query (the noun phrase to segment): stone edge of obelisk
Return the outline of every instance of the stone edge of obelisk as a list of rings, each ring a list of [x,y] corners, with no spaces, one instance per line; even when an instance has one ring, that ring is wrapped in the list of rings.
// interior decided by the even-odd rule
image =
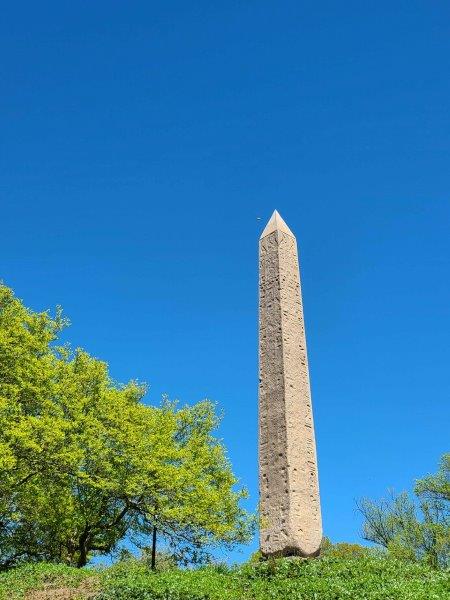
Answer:
[[[267,223],[260,237],[260,240],[276,231],[281,231],[295,238],[295,236],[281,216],[277,210],[274,210],[273,214]]]

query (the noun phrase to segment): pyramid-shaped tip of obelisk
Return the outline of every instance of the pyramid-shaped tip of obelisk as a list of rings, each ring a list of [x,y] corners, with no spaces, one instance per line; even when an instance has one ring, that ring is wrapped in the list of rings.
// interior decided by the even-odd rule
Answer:
[[[280,231],[285,233],[293,237],[295,237],[294,235],[280,215],[276,209],[273,213],[267,224],[260,237],[263,238],[267,236],[276,231]]]

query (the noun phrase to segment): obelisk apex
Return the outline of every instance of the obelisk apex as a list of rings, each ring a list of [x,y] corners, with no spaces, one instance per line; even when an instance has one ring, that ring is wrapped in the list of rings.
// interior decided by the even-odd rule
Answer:
[[[322,529],[315,440],[298,258],[296,238],[276,210],[261,235],[259,244],[259,474],[261,523],[260,532],[260,550],[265,555],[284,555],[315,556],[319,553],[322,536]]]

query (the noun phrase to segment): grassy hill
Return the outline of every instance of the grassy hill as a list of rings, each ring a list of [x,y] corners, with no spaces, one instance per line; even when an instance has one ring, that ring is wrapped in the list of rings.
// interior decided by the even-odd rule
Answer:
[[[321,559],[307,561],[292,559],[283,559],[229,568],[222,566],[213,566],[190,570],[175,569],[159,572],[151,572],[143,562],[135,560],[126,561],[104,569],[76,569],[64,566],[47,564],[26,565],[0,575],[0,600],[79,600],[83,599],[100,600],[339,600],[446,600],[450,597],[450,572],[432,570],[424,565],[402,562],[384,556],[369,555],[356,557],[337,557],[327,556]]]

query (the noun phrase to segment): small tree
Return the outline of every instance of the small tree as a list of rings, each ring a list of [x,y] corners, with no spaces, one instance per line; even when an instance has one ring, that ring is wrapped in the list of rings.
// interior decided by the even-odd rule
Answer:
[[[220,545],[227,548],[249,540],[254,530],[254,522],[240,506],[240,500],[247,496],[245,489],[235,490],[237,481],[232,472],[223,444],[213,434],[220,421],[211,402],[206,400],[191,407],[184,407],[176,411],[174,405],[166,401],[165,409],[174,419],[172,426],[172,453],[167,466],[164,493],[157,495],[144,487],[132,500],[138,523],[134,529],[138,541],[143,535],[146,540],[156,535],[165,542],[171,555],[180,563],[203,562],[209,558],[209,549]]]
[[[358,508],[364,518],[363,531],[363,538],[386,548],[397,557],[416,560],[424,560],[434,567],[444,567],[449,563],[450,545],[450,454],[446,454],[442,459],[438,473],[424,478],[417,481],[414,490],[417,500],[413,501],[406,492],[396,496],[392,492],[389,498],[383,499],[378,503],[368,499],[363,499],[358,502]]]

